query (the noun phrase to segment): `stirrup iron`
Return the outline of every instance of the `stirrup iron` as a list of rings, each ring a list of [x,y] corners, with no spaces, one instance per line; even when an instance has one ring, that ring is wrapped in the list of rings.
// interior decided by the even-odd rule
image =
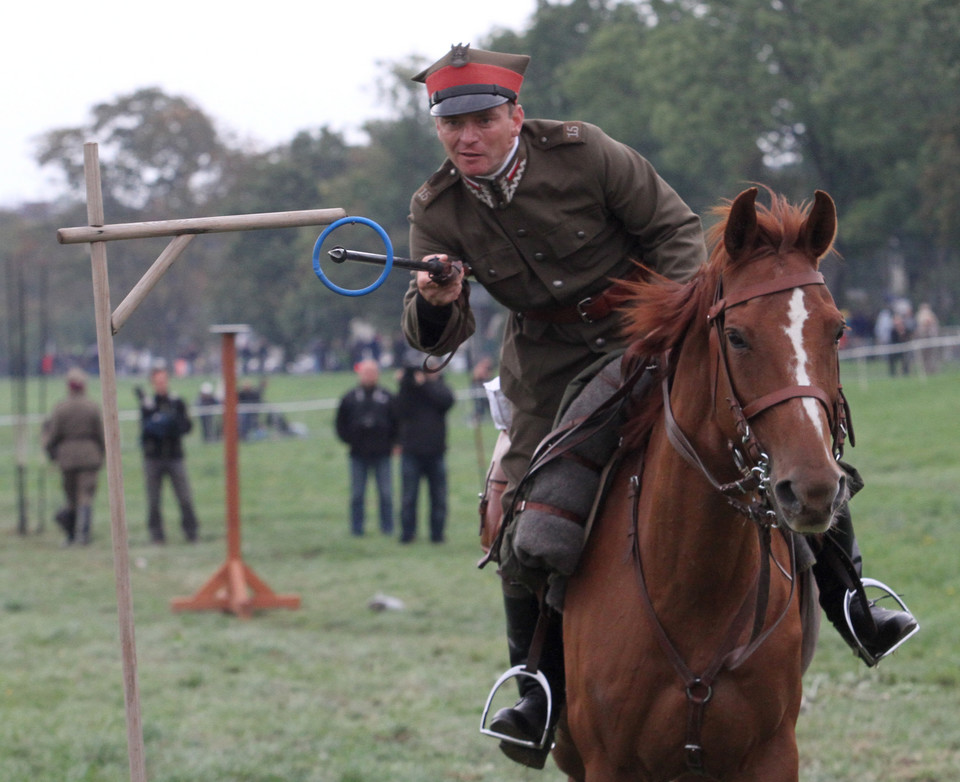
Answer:
[[[880,655],[875,656],[868,651],[858,636],[854,627],[851,616],[851,603],[859,598],[856,591],[848,590],[845,595],[843,604],[845,621],[852,637],[857,645],[859,654],[868,665],[872,667],[895,651],[919,631],[919,623],[907,634],[891,647]],[[862,578],[861,582],[863,589],[874,588],[883,593],[877,600],[868,601],[870,606],[874,605],[880,600],[888,597],[893,599],[905,613],[913,615],[899,595],[884,583],[872,578]]]
[[[508,743],[537,750],[547,749],[550,742],[550,727],[553,708],[552,691],[548,680],[541,670],[530,672],[524,665],[517,665],[504,672],[495,683],[488,696],[481,718],[480,733]],[[545,692],[547,699],[546,719],[543,733],[539,742],[529,740],[519,739],[487,728],[487,719],[494,698],[499,689],[510,679],[525,677],[534,679]]]

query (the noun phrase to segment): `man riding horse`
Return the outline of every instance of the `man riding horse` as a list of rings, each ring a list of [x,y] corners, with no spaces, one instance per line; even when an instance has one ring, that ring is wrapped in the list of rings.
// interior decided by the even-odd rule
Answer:
[[[568,385],[596,362],[623,349],[622,321],[615,307],[624,289],[610,280],[629,278],[636,273],[635,259],[673,281],[687,281],[707,259],[700,220],[642,156],[589,123],[526,119],[517,98],[530,57],[457,46],[413,79],[426,85],[437,135],[448,158],[411,198],[410,251],[414,258],[436,257],[451,264],[453,272],[442,280],[418,271],[404,298],[403,331],[412,347],[438,357],[451,353],[475,331],[464,267],[510,312],[500,356],[501,388],[514,409],[509,431],[510,446],[500,463],[508,484],[502,499],[504,514],[518,530],[527,522],[540,530],[563,530],[566,525],[580,523],[595,494],[603,463],[618,441],[609,428],[598,433],[590,460],[562,460],[575,477],[556,475],[539,492],[535,481],[527,494],[528,508],[514,514],[515,495],[539,442],[553,429]],[[826,557],[814,567],[824,611],[849,644],[874,663],[912,631],[917,623],[909,613],[872,606],[867,611],[852,609],[852,630],[843,611],[850,574],[840,563],[843,557]],[[546,730],[548,694],[533,678],[517,677],[521,697],[514,707],[499,710],[489,725],[505,754],[524,765],[542,769],[551,744],[531,747]],[[540,609],[538,598],[523,585],[503,579],[509,658],[514,667],[526,663]],[[544,639],[539,664],[559,702],[565,689],[560,623],[552,622]],[[860,572],[860,557],[846,507],[829,537]],[[613,385],[595,382],[591,398],[598,403],[613,393]]]

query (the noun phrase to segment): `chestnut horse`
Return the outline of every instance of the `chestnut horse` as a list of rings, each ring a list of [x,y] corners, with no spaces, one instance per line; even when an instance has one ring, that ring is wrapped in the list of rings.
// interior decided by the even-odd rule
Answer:
[[[837,216],[830,196],[818,190],[811,207],[794,206],[772,193],[770,208],[756,205],[756,187],[715,211],[726,218],[710,232],[711,260],[685,285],[651,277],[636,284],[626,316],[635,340],[623,362],[657,356],[661,387],[632,423],[634,444],[642,439],[646,448],[628,449],[610,486],[577,571],[568,583],[563,618],[567,680],[567,713],[559,728],[553,757],[575,782],[659,782],[705,778],[735,782],[785,782],[799,779],[795,727],[801,700],[801,626],[791,533],[824,533],[849,492],[839,463],[848,412],[839,382],[838,345],[845,324],[818,270],[819,260],[833,245]]]

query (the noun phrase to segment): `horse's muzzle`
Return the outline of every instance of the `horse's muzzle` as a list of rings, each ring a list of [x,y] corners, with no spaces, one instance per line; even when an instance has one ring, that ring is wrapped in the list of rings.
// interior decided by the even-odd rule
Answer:
[[[825,532],[831,525],[838,510],[848,498],[848,490],[846,476],[838,468],[835,473],[831,472],[816,476],[791,477],[775,480],[771,498],[778,516],[791,530],[803,534],[812,534]]]

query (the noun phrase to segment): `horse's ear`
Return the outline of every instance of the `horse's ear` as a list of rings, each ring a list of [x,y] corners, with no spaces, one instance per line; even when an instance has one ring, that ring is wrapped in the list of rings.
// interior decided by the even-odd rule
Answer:
[[[833,200],[825,191],[816,190],[814,203],[808,216],[801,227],[800,232],[801,242],[808,247],[812,255],[818,259],[831,248],[836,235],[837,229],[837,221],[836,208]]]
[[[751,247],[755,241],[757,234],[757,219],[755,202],[758,192],[758,188],[754,187],[740,193],[732,204],[727,219],[724,235],[724,245],[729,258],[737,258],[744,248]]]

